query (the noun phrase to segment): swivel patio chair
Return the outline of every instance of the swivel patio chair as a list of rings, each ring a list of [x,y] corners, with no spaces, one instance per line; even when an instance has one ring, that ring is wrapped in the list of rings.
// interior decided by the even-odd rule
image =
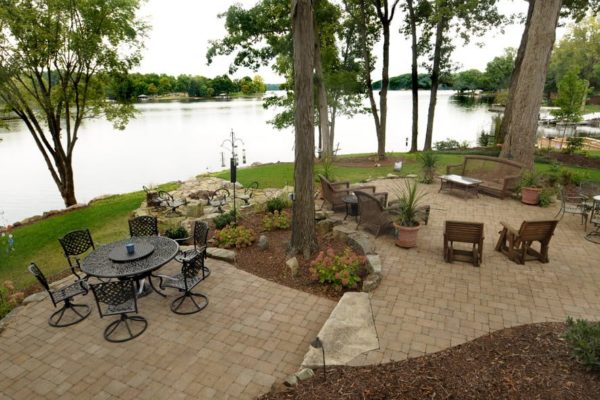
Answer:
[[[207,241],[209,230],[209,226],[206,222],[202,221],[197,221],[194,223],[193,238],[193,248],[185,251],[180,251],[175,257],[175,261],[182,263],[186,260],[190,260],[198,255],[206,256],[207,245]],[[203,277],[205,278],[210,275],[210,271],[208,267],[203,266]]]
[[[90,233],[88,229],[83,229],[70,232],[58,239],[63,249],[65,257],[66,257],[70,268],[72,272],[78,279],[82,279],[78,273],[82,273],[80,266],[80,260],[78,256],[80,256],[85,253],[90,249],[95,250],[95,246]],[[87,275],[84,279],[88,279]]]
[[[174,196],[169,193],[165,191],[158,191],[158,199],[161,206],[170,208],[172,212],[175,212],[179,207],[187,204],[187,200],[185,199],[174,198]]]
[[[250,199],[252,198],[255,189],[258,189],[259,185],[258,181],[254,181],[245,187],[243,192],[239,197],[244,203],[243,207],[248,207],[250,204]]]
[[[537,260],[543,263],[549,263],[548,253],[549,243],[559,220],[547,220],[545,221],[524,221],[518,231],[506,223],[502,222],[503,228],[496,246],[495,250],[507,255],[509,259],[519,264],[523,264],[528,260]],[[535,241],[540,242],[540,251],[534,250],[531,246]]]
[[[88,305],[82,304],[76,304],[71,301],[76,295],[84,295],[88,293],[88,286],[86,282],[82,280],[78,280],[74,283],[58,288],[50,288],[47,280],[42,272],[35,263],[31,263],[28,268],[29,272],[33,274],[42,286],[48,293],[54,307],[63,302],[63,305],[49,317],[48,322],[51,327],[64,327],[73,325],[85,319],[90,313],[91,309]],[[66,312],[72,313],[72,318],[65,317]],[[66,322],[62,322],[64,317]]]
[[[218,213],[224,213],[223,207],[227,202],[228,197],[229,198],[230,194],[229,190],[223,187],[216,190],[209,194],[208,198],[208,202],[210,206],[217,208]]]
[[[104,338],[110,342],[125,342],[141,335],[146,329],[148,324],[145,318],[137,315],[129,317],[128,313],[138,313],[137,305],[135,285],[133,280],[128,279],[91,285],[101,319],[106,316],[119,315],[120,318],[110,323],[104,330]]]
[[[478,268],[482,260],[482,253],[484,237],[484,224],[480,223],[456,221],[446,221],[444,232],[444,261],[451,263],[455,260],[462,260],[471,262]],[[454,249],[454,242],[467,243],[472,245],[472,250]]]
[[[388,208],[386,208],[387,202],[387,193],[377,193],[371,194],[358,190],[354,192],[358,200],[358,212],[359,210],[357,229],[362,225],[364,225],[366,229],[372,231],[376,237],[384,230],[392,228],[394,219]]]
[[[160,285],[161,289],[169,287],[174,288],[183,293],[181,296],[176,298],[171,304],[171,309],[173,313],[184,315],[196,313],[204,309],[208,304],[208,297],[202,293],[192,292],[192,289],[205,279],[208,276],[204,273],[207,269],[204,264],[205,260],[205,253],[200,253],[190,259],[184,259],[182,266],[181,273],[172,276],[160,275],[161,280]],[[185,299],[189,299],[191,310],[184,310]],[[202,299],[199,305],[196,298]]]
[[[566,190],[562,185],[560,188],[561,208],[555,216],[556,219],[560,215],[561,220],[566,212],[567,213],[577,215],[581,215],[582,220],[581,224],[584,224],[584,230],[588,231],[587,230],[588,212],[588,208],[586,204],[586,197],[581,195],[569,195]]]
[[[343,199],[346,196],[357,190],[374,193],[376,189],[375,186],[355,186],[351,187],[349,182],[331,182],[322,175],[318,175],[321,185],[321,193],[324,201],[321,207],[322,208],[325,202],[329,203],[333,211],[334,210],[345,206]]]
[[[157,218],[153,216],[139,216],[128,220],[129,230],[131,237],[146,236],[159,236]]]

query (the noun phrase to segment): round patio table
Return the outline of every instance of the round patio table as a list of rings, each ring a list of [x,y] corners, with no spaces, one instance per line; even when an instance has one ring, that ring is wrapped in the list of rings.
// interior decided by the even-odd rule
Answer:
[[[164,265],[174,258],[179,249],[178,243],[168,237],[152,236],[141,236],[120,240],[100,247],[89,254],[81,263],[81,270],[88,275],[99,278],[118,278],[118,279],[150,277],[151,273]],[[113,261],[119,249],[125,249],[125,246],[132,242],[136,248],[145,249],[144,253],[148,252],[148,245],[154,248],[149,254],[137,259],[130,261]],[[162,295],[159,291],[155,289],[150,278],[149,280],[151,287],[158,293]],[[131,256],[135,259],[135,253]]]

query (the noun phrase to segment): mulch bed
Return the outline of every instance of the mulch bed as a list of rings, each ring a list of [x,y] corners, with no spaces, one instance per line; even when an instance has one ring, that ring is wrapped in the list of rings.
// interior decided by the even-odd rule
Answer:
[[[335,166],[358,167],[365,167],[386,166],[393,167],[395,162],[402,160],[402,157],[388,157],[384,160],[378,161],[376,154],[371,156],[360,157],[346,158],[337,158],[335,162]],[[405,163],[413,163],[417,161],[411,160],[404,160]]]
[[[563,323],[542,323],[519,326],[495,332],[472,341],[437,353],[403,361],[366,367],[338,367],[327,369],[327,380],[323,381],[323,370],[315,371],[316,377],[300,383],[296,388],[263,396],[262,400],[289,399],[408,399],[600,399],[600,374],[589,372],[570,357],[568,346],[561,336],[565,328]]]
[[[305,260],[301,254],[297,256],[300,268],[297,277],[292,277],[288,268],[284,262],[290,258],[287,254],[288,246],[291,236],[291,230],[285,230],[263,231],[262,220],[266,213],[251,213],[242,215],[238,223],[254,230],[258,239],[261,234],[266,234],[268,241],[268,249],[260,250],[255,244],[246,248],[236,249],[237,255],[236,259],[238,268],[279,284],[337,301],[349,289],[337,290],[329,284],[321,284],[318,280],[314,280],[309,273],[310,262],[317,256],[318,252],[313,255],[311,259]],[[344,241],[335,239],[331,234],[323,235],[318,234],[317,239],[320,250],[325,250],[330,247],[338,254],[343,252],[347,246]],[[360,273],[362,279],[366,276],[366,270],[362,269]],[[291,216],[291,211],[287,211]]]
[[[592,168],[600,168],[600,157],[587,157],[583,155],[577,154],[567,154],[555,151],[551,151],[547,153],[546,152],[545,157],[555,160],[567,165]]]

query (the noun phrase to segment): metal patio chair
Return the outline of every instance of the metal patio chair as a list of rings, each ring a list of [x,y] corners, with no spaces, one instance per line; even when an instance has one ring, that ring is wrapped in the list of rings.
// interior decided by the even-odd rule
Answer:
[[[161,289],[168,288],[173,288],[184,293],[172,301],[170,309],[175,313],[184,315],[196,313],[204,309],[208,304],[208,297],[202,293],[192,292],[192,289],[205,279],[208,276],[204,273],[207,269],[204,264],[205,262],[205,253],[201,253],[189,259],[184,259],[182,266],[181,272],[173,276],[159,275],[161,280],[160,285]],[[192,310],[182,310],[183,306],[186,302],[186,299],[190,301],[186,303],[191,303]],[[201,300],[200,304],[196,301],[197,297]]]
[[[153,216],[139,216],[128,220],[129,230],[131,237],[146,236],[157,236],[159,235],[157,218]]]
[[[70,268],[72,272],[78,279],[83,279],[77,272],[82,273],[80,266],[80,258],[78,257],[85,253],[90,249],[95,250],[94,242],[88,229],[83,229],[70,232],[58,239],[64,251],[64,255],[67,259]],[[87,276],[83,278],[87,280]]]
[[[582,220],[581,224],[584,224],[584,230],[587,230],[588,212],[588,208],[586,204],[586,197],[579,194],[577,195],[569,195],[566,190],[562,185],[560,188],[561,208],[555,216],[556,219],[560,214],[560,219],[563,218],[565,213],[577,215],[581,215]]]

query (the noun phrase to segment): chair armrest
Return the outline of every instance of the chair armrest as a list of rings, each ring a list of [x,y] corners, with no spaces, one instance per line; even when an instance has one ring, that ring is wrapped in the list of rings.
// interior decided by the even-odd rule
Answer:
[[[383,208],[385,208],[387,207],[387,203],[388,193],[386,192],[377,192],[379,193],[374,193],[373,196],[379,200]]]
[[[502,178],[504,183],[503,185],[503,189],[511,189],[517,186],[518,181],[521,179],[521,175],[509,175],[511,176],[506,176]]]
[[[359,190],[367,192],[368,190],[373,192],[371,193],[374,194],[375,194],[376,188],[375,186],[370,185],[368,186],[358,186],[350,187],[350,191]]]
[[[330,186],[331,186],[333,190],[335,186],[342,186],[342,185],[347,188],[351,187],[350,186],[350,182],[348,181],[344,181],[342,182],[330,182]]]
[[[515,236],[518,236],[518,231],[516,230],[511,226],[507,223],[503,222],[500,222],[502,226],[506,229],[507,229],[507,231]]]
[[[454,174],[463,175],[464,168],[464,164],[456,164],[454,165],[447,165],[446,168],[446,173],[449,174]]]

